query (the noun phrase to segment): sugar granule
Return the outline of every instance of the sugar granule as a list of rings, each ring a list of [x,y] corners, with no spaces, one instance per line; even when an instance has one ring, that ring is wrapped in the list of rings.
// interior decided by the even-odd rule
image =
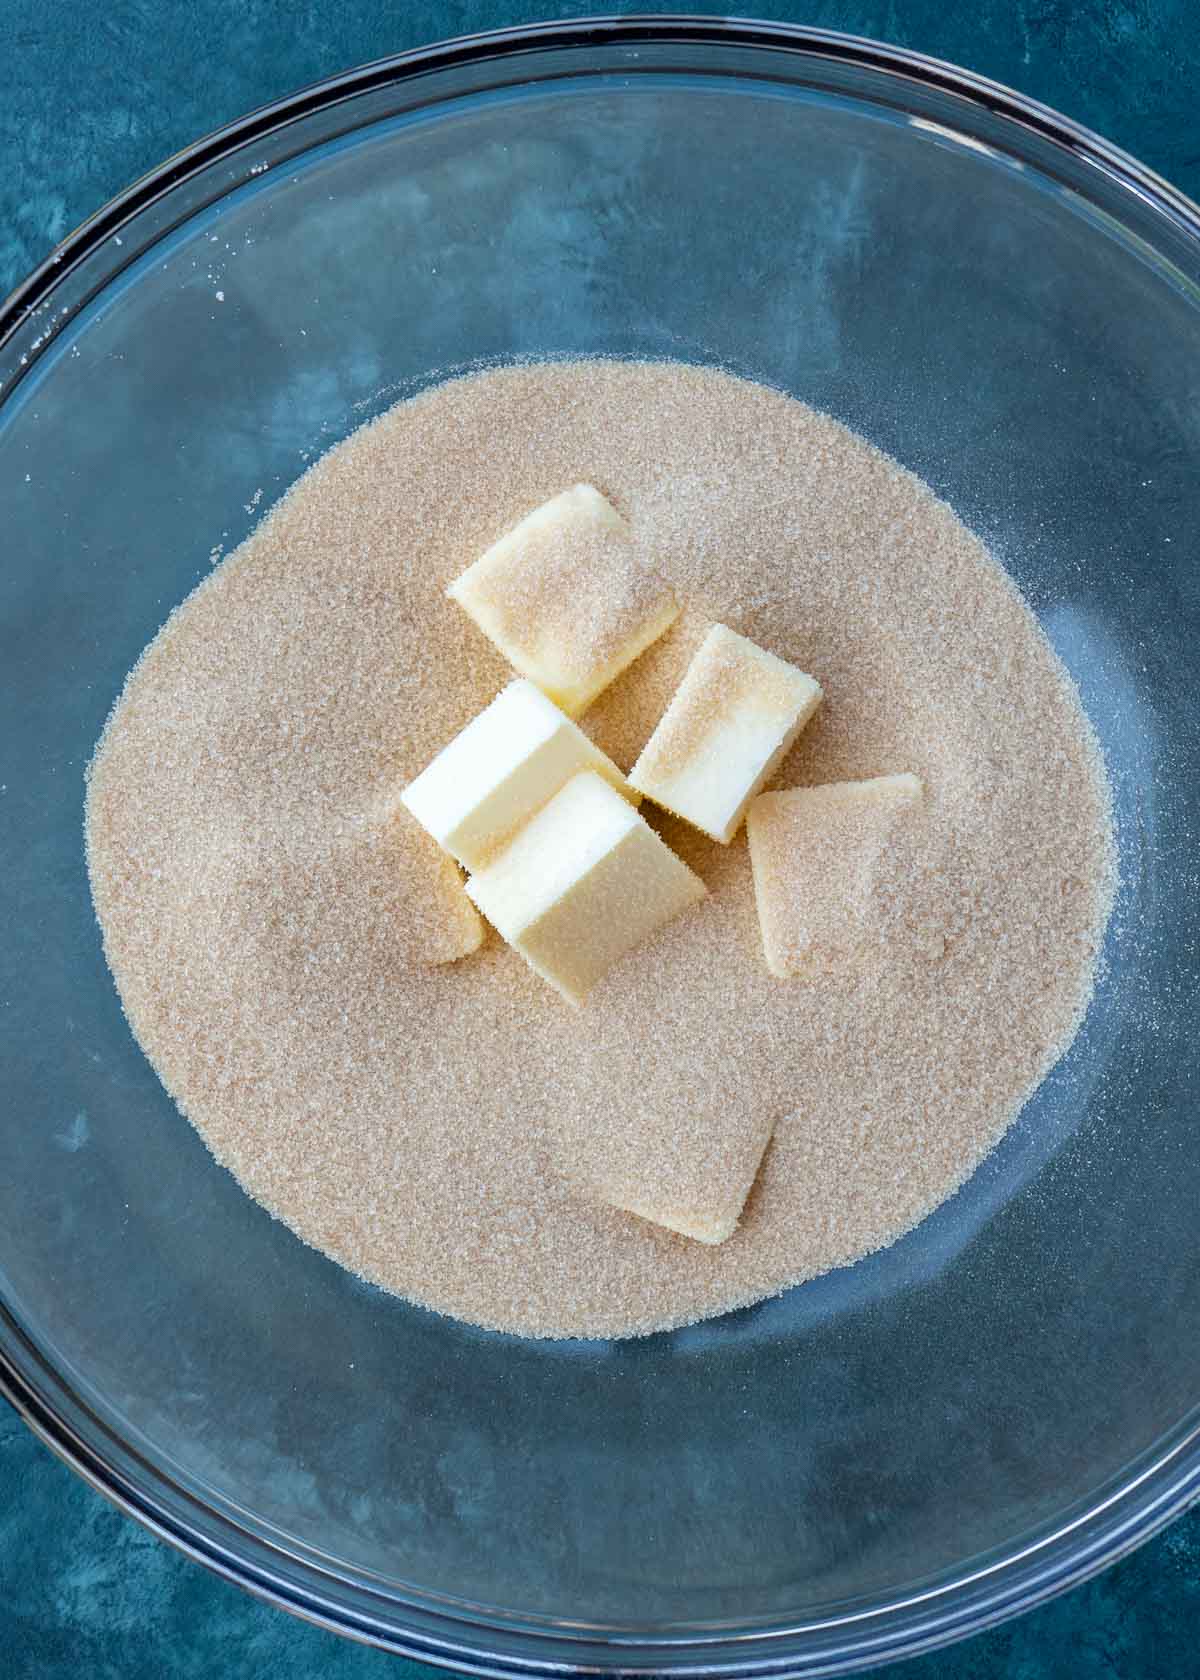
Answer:
[[[133,671],[93,760],[87,814],[90,876],[107,952],[133,1030],[177,1103],[247,1190],[308,1241],[383,1287],[472,1322],[535,1335],[626,1335],[682,1324],[759,1298],[893,1242],[956,1188],[997,1140],[1074,1033],[1089,992],[1113,887],[1111,821],[1105,776],[1073,686],[1011,582],[980,543],[924,485],[836,423],[771,390],[689,365],[579,362],[500,369],[442,385],[394,409],[325,455],[176,612]],[[874,958],[817,986],[780,983],[764,966],[744,834],[726,849],[665,815],[655,825],[710,887],[710,898],[610,972],[576,1013],[493,936],[472,956],[440,864],[395,814],[395,795],[496,693],[511,673],[443,590],[528,510],[580,479],[602,486],[630,520],[635,542],[687,605],[678,622],[587,712],[583,726],[626,771],[646,742],[710,621],[725,623],[819,678],[826,698],[771,785],[826,783],[912,770],[927,789],[921,813],[873,874]],[[602,1146],[619,1173],[659,1158],[705,1174],[733,1168],[748,1123],[769,1117],[775,1133],[737,1234],[710,1248],[604,1206],[587,1193],[588,1163]]]

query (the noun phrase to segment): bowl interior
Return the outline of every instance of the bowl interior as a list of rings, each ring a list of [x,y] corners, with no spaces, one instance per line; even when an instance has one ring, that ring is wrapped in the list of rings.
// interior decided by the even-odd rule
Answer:
[[[0,1344],[38,1397],[200,1548],[317,1612],[399,1642],[416,1628],[521,1663],[548,1637],[605,1665],[626,1661],[613,1632],[670,1666],[701,1639],[736,1667],[766,1631],[867,1616],[837,1633],[837,1661],[867,1654],[892,1611],[949,1628],[967,1576],[1040,1545],[1047,1580],[1084,1538],[1051,1540],[1186,1439],[1200,1387],[1200,1277],[1193,1240],[1200,1183],[1192,1100],[1196,1007],[1197,632],[1200,627],[1200,261],[1194,239],[1065,146],[892,69],[718,41],[701,46],[598,41],[400,77],[244,140],[94,247],[12,338],[0,410],[0,506],[4,506],[0,678],[0,999],[7,1071],[0,1121]],[[356,1282],[250,1203],[177,1114],[130,1037],[100,952],[82,863],[82,771],[124,675],[169,611],[321,450],[402,395],[465,363],[574,353],[689,357],[769,380],[843,419],[927,479],[1004,558],[1078,682],[1116,786],[1123,883],[1098,994],[1079,1039],[994,1155],[952,1201],[889,1251],[753,1309],[693,1329],[624,1344],[523,1342],[445,1321]],[[835,1636],[813,1628],[775,1649],[800,1669]]]

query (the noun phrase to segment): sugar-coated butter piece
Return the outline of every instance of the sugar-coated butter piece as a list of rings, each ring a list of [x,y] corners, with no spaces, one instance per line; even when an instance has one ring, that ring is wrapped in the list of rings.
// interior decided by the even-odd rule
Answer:
[[[719,623],[713,626],[696,652],[680,686],[630,774],[632,787],[721,843],[728,844],[736,834],[749,803],[781,761],[822,700],[821,687],[811,676]]]
[[[775,1125],[766,1117],[755,1124],[740,1120],[713,1146],[702,1185],[695,1182],[695,1172],[685,1175],[689,1187],[685,1190],[670,1171],[663,1172],[663,1162],[644,1162],[644,1170],[635,1176],[614,1166],[603,1169],[594,1177],[595,1188],[608,1204],[705,1244],[716,1245],[725,1241],[737,1230],[745,1203],[754,1183]]]
[[[705,886],[611,785],[592,770],[573,777],[516,835],[508,847],[467,882],[467,893],[481,912],[536,971],[573,1004],[579,1004],[612,965],[676,915],[705,896]]]
[[[534,682],[570,716],[578,716],[607,685],[671,625],[679,611],[670,587],[648,567],[633,545],[628,524],[603,495],[591,485],[577,484],[533,510],[450,585],[448,591],[517,671]]]
[[[898,773],[867,779],[764,793],[752,801],[746,821],[759,921],[767,967],[776,977],[815,979],[860,965],[878,941],[868,926],[879,859],[891,839],[897,818],[923,799],[923,784],[914,774]]]
[[[472,872],[481,868],[512,838],[513,834],[577,773],[592,768],[635,805],[642,797],[630,790],[619,768],[533,683],[520,678],[510,684],[450,742],[400,796],[404,805],[451,856]]]
[[[484,925],[475,907],[466,895],[462,875],[454,861],[417,825],[406,821],[389,823],[380,838],[402,917],[401,947],[411,959],[432,966],[452,963],[476,951],[484,939]]]

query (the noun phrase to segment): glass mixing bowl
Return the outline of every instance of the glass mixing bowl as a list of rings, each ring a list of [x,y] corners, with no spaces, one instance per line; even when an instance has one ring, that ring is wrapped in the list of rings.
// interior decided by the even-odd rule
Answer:
[[[0,686],[0,993],[5,1069],[0,1125],[0,1361],[7,1390],[35,1429],[86,1476],[157,1532],[257,1593],[326,1625],[410,1654],[491,1674],[569,1669],[828,1674],[947,1641],[1024,1607],[1097,1569],[1177,1512],[1200,1486],[1200,1159],[1195,1120],[1200,579],[1200,218],[1172,189],[1093,136],[1000,88],[913,55],[814,31],[689,19],[551,25],[454,43],[350,73],[261,112],[172,159],[77,232],[5,307],[0,325]],[[399,396],[464,363],[578,352],[703,359],[776,383],[852,425],[932,483],[1011,566],[1079,684],[1114,776],[1124,876],[1101,985],[1079,1040],[993,1156],[954,1199],[890,1250],[760,1306],[689,1330],[626,1343],[540,1343],[477,1331],[382,1295],[307,1248],[245,1197],[177,1114],[132,1040],[101,956],[81,854],[82,772],[123,676],[170,609],[315,455]]]

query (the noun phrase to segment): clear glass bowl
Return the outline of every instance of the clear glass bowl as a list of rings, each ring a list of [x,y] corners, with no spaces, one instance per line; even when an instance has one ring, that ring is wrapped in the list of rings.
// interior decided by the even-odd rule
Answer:
[[[163,165],[75,234],[6,306],[0,324],[0,690],[0,1017],[6,1072],[0,1119],[0,1364],[8,1391],[35,1428],[85,1475],[162,1535],[259,1594],[343,1632],[492,1675],[555,1668],[823,1675],[919,1650],[1008,1615],[1098,1568],[1178,1511],[1199,1486],[1200,1159],[1195,1121],[1200,570],[1200,222],[1192,205],[1097,138],[999,88],[916,56],[821,32],[690,19],[552,25],[460,42],[353,72],[251,117]],[[463,363],[575,352],[700,358],[774,382],[845,420],[922,475],[997,547],[1077,677],[1116,781],[1124,882],[1101,988],[1079,1041],[997,1152],[958,1196],[892,1250],[758,1307],[688,1331],[627,1343],[540,1344],[472,1330],[379,1294],[308,1249],[244,1197],[174,1110],[130,1037],[100,954],[81,853],[82,770],[124,674],[167,613],[315,454],[400,395]]]

